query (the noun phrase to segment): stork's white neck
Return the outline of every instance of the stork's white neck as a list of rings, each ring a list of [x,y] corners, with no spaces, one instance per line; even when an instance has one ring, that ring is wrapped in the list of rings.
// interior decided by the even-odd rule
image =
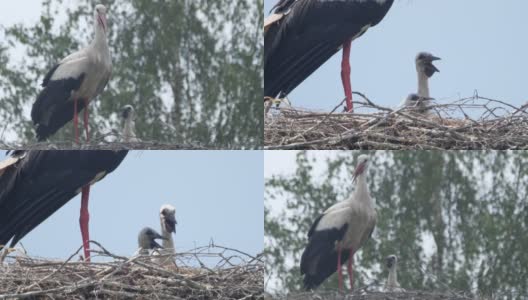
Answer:
[[[389,271],[389,275],[387,280],[386,287],[390,289],[392,288],[396,288],[400,286],[397,280],[397,265],[395,264]]]
[[[122,138],[123,142],[137,142],[138,140],[135,133],[135,122],[133,118],[134,117],[130,117],[126,119],[124,123],[123,134]]]
[[[355,197],[352,197],[359,200],[360,201],[365,201],[369,204],[373,203],[369,192],[368,185],[366,179],[366,171],[367,173],[366,169],[364,172],[356,177],[356,182]]]
[[[429,79],[425,73],[419,70],[417,70],[418,76],[418,94],[419,96],[429,98],[429,88],[428,81]]]
[[[162,240],[162,245],[164,249],[164,253],[166,254],[171,253],[175,253],[175,249],[173,237],[171,233],[166,231],[162,223],[161,225],[162,230],[161,234],[165,239]]]
[[[104,52],[102,50],[108,51],[107,35],[106,34],[102,26],[100,25],[96,16],[94,21],[95,31],[95,36],[93,41],[92,42],[92,47],[93,47]]]

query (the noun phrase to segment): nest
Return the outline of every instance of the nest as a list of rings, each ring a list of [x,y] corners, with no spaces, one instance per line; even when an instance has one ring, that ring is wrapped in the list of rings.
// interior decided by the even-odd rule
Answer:
[[[7,264],[0,265],[0,299],[16,299],[20,298],[43,299],[126,298],[141,299],[264,299],[263,280],[264,266],[260,256],[255,257],[235,249],[214,245],[194,249],[189,252],[174,254],[175,265],[169,267],[158,264],[159,259],[166,256],[143,256],[123,257],[112,254],[96,242],[90,241],[99,248],[91,251],[95,260],[104,262],[89,263],[82,261],[72,261],[78,254],[82,247],[66,261],[55,261],[18,256],[7,256]]]
[[[473,297],[463,293],[449,292],[440,293],[436,292],[416,291],[394,292],[374,292],[358,291],[350,294],[344,294],[336,292],[324,292],[291,294],[287,296],[276,297],[268,296],[267,295],[266,300],[276,299],[277,300],[351,300],[355,299],[362,300],[405,300],[409,299],[420,300],[467,300],[476,299]]]
[[[116,142],[101,140],[86,142],[83,141],[79,144],[72,142],[60,142],[56,143],[44,142],[40,142],[32,144],[23,145],[3,143],[0,143],[0,149],[5,150],[21,150],[19,149],[28,150],[112,150],[114,151],[136,149],[145,150],[211,150],[216,148],[192,144],[173,144],[157,142],[150,142],[146,141],[138,142]]]
[[[417,108],[407,107],[392,109],[377,105],[361,93],[353,92],[365,101],[355,101],[356,112],[366,110],[370,113],[341,113],[336,111],[342,106],[343,102],[329,113],[321,113],[288,107],[284,108],[276,108],[265,115],[265,150],[292,149],[321,149],[410,150],[442,150],[446,149],[461,150],[492,149],[528,149],[528,104],[521,107],[516,107],[502,101],[479,96],[478,94],[446,104],[427,106],[428,114],[419,113]]]

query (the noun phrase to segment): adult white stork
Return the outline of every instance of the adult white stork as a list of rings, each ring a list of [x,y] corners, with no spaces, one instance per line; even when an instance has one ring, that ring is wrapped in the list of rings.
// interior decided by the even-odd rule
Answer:
[[[400,292],[405,290],[401,288],[399,283],[397,279],[397,256],[393,255],[389,255],[386,259],[386,265],[389,271],[388,278],[385,284],[384,289],[385,291],[390,292]]]
[[[6,245],[11,239],[11,246],[15,245],[22,238],[66,203],[82,191],[81,201],[80,224],[85,258],[90,261],[88,224],[89,220],[88,206],[90,186],[103,178],[118,167],[127,154],[127,150],[119,151],[83,150],[73,151],[53,151],[14,151],[11,157],[0,163],[0,245]],[[125,128],[131,135],[135,136],[133,127],[126,127],[129,122],[125,119]],[[123,117],[130,118],[130,114],[123,113]],[[126,136],[123,141],[127,142]],[[125,111],[130,108],[125,107]]]
[[[159,253],[165,256],[158,259],[161,265],[173,265],[173,257],[169,257],[164,255],[175,254],[175,247],[173,238],[172,233],[174,235],[177,223],[175,216],[175,207],[169,204],[166,204],[161,207],[160,212],[160,216],[161,234],[163,237],[162,246],[163,244],[163,250]]]
[[[334,204],[315,220],[308,233],[309,241],[302,255],[300,266],[301,273],[304,277],[304,285],[306,289],[314,289],[337,270],[340,290],[343,290],[343,281],[341,269],[342,265],[348,262],[347,266],[351,288],[353,288],[353,255],[362,247],[372,234],[377,218],[374,200],[370,196],[366,178],[366,173],[369,159],[367,155],[359,155],[357,166],[353,175],[353,181],[356,181],[356,188],[351,197],[344,201]]]
[[[106,36],[107,29],[106,7],[100,4],[95,6],[95,36],[91,44],[85,48],[66,57],[52,68],[46,75],[42,83],[43,90],[39,94],[32,108],[31,116],[36,128],[36,136],[39,141],[47,139],[73,118],[75,130],[75,140],[79,142],[78,123],[78,112],[84,109],[84,124],[87,140],[89,140],[88,117],[88,103],[103,91],[109,80],[112,70],[112,64]]]
[[[164,240],[165,238],[158,233],[153,229],[149,227],[144,227],[140,232],[138,236],[138,240],[139,254],[142,255],[147,255],[149,254],[149,250],[162,249],[163,247],[156,242],[156,239],[160,239]]]
[[[384,17],[392,5],[394,0],[280,0],[273,9],[274,13],[265,21],[265,91],[264,96],[281,98],[286,96],[332,56],[343,48],[341,77],[346,97],[346,111],[353,111],[350,75],[350,58],[351,42],[366,32],[368,28],[377,25]]]

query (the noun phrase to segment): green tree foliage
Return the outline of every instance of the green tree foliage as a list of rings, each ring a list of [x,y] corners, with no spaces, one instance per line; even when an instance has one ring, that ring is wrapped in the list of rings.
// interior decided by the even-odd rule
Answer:
[[[379,219],[373,236],[356,256],[356,277],[358,286],[377,282],[383,285],[387,275],[383,262],[386,255],[395,254],[399,257],[399,281],[404,288],[441,291],[452,290],[470,291],[475,294],[497,297],[516,298],[521,295],[528,295],[528,234],[528,152],[453,152],[401,151],[401,152],[373,152],[368,178],[371,194],[376,201]],[[301,290],[302,282],[298,265],[307,239],[306,234],[313,220],[329,206],[348,197],[354,191],[351,176],[355,167],[356,152],[340,152],[336,157],[323,162],[315,158],[314,152],[300,152],[297,156],[297,168],[292,176],[278,175],[266,179],[265,206],[265,246],[268,274],[281,293]],[[333,275],[321,288],[337,288],[337,276]],[[316,163],[326,166],[323,175],[316,176],[313,171]]]
[[[92,130],[102,135],[120,127],[118,113],[124,105],[131,104],[136,108],[138,137],[146,140],[174,143],[193,143],[228,148],[255,148],[261,145],[263,125],[260,100],[263,88],[262,73],[263,43],[262,38],[263,0],[172,0],[168,1],[132,0],[109,0],[103,2],[108,8],[109,40],[114,68],[111,81],[98,101],[90,105]],[[18,137],[19,142],[33,141],[34,135],[29,116],[29,110],[39,90],[38,85],[49,68],[68,54],[83,47],[91,41],[93,36],[93,8],[98,1],[79,0],[74,8],[66,10],[62,0],[45,0],[40,21],[30,26],[16,25],[3,30],[4,39],[0,41],[0,122],[3,132],[9,132]],[[73,126],[69,122],[52,140],[71,140]],[[20,49],[24,49],[22,61],[11,57]],[[56,15],[66,14],[66,22],[57,24]]]

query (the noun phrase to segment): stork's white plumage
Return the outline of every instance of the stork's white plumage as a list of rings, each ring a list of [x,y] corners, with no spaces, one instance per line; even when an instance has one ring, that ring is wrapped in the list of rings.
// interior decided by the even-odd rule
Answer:
[[[347,266],[351,288],[353,288],[353,273],[352,266],[354,253],[361,248],[371,235],[376,223],[377,215],[374,201],[370,196],[366,178],[366,172],[369,159],[368,155],[360,155],[353,178],[356,183],[356,189],[351,197],[330,207],[320,216],[315,220],[308,233],[309,241],[302,255],[300,268],[304,278],[304,285],[307,290],[318,286],[337,270],[339,277],[339,288],[343,290],[343,280],[341,270],[341,266],[348,261]]]
[[[139,142],[140,140],[136,137],[135,128],[135,111],[134,107],[130,105],[126,105],[123,109],[122,113],[123,123],[123,129],[122,136],[121,140],[125,142]]]
[[[163,250],[159,252],[164,256],[159,259],[159,263],[162,265],[166,265],[170,266],[175,264],[173,262],[173,257],[169,255],[175,254],[175,249],[174,242],[172,234],[175,233],[175,230],[177,222],[175,216],[176,208],[170,204],[166,204],[161,207],[160,212],[160,218],[161,234],[163,238],[162,244]]]
[[[397,256],[395,255],[391,255],[386,258],[386,265],[389,271],[389,273],[387,281],[385,284],[384,289],[386,292],[399,292],[404,291],[404,289],[400,287],[400,285],[397,279]]]
[[[107,30],[106,7],[100,4],[95,7],[95,36],[92,42],[85,48],[66,57],[51,69],[44,78],[42,85],[44,89],[39,94],[32,108],[31,116],[36,128],[36,134],[39,141],[47,139],[73,118],[75,129],[75,137],[78,142],[78,113],[84,108],[84,124],[87,140],[89,140],[88,123],[88,103],[103,91],[109,80],[112,70],[111,58],[106,36]]]

